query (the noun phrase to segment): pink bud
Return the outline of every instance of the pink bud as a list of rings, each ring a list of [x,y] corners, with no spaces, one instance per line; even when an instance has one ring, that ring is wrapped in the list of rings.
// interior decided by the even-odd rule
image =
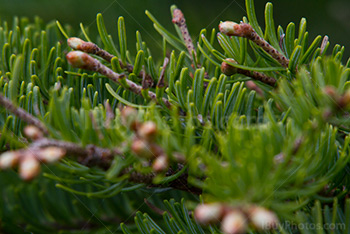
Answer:
[[[95,71],[97,66],[99,63],[98,61],[93,58],[89,55],[83,52],[79,51],[72,51],[67,54],[66,57],[69,63],[74,67],[80,68],[88,70],[92,70]]]
[[[139,137],[145,140],[149,141],[153,139],[157,133],[157,127],[155,123],[151,121],[148,121],[142,124],[141,125],[137,131]]]
[[[154,171],[157,173],[164,171],[169,167],[169,161],[167,156],[165,155],[160,155],[162,156],[158,156],[154,161],[153,166],[152,166]]]
[[[26,136],[31,139],[33,140],[37,140],[43,137],[43,134],[41,130],[35,126],[31,125],[24,127],[24,132],[25,136]]]
[[[210,204],[204,204],[198,205],[196,209],[195,210],[194,215],[197,221],[202,224],[206,225],[214,223],[218,223],[221,219],[224,212],[224,208],[221,204],[217,203],[214,203]]]
[[[46,147],[48,148],[40,149],[37,154],[40,160],[47,163],[52,163],[57,161],[61,159],[66,153],[67,152],[63,149],[58,147]]]
[[[136,154],[138,156],[142,158],[150,159],[154,157],[153,153],[152,152],[148,143],[143,140],[137,139],[135,139],[132,144],[131,148],[132,152]]]
[[[226,234],[240,234],[245,233],[245,232],[247,228],[247,219],[243,213],[239,211],[234,210],[226,214],[223,219],[221,223],[221,230]]]
[[[86,42],[81,39],[76,37],[70,37],[72,38],[68,38],[67,42],[68,46],[75,50],[81,50],[81,46]]]
[[[22,179],[27,181],[31,180],[39,174],[40,170],[40,164],[38,160],[32,155],[26,155],[20,162],[19,168],[19,172]]]
[[[219,28],[220,32],[226,35],[231,36],[236,34],[236,27],[240,25],[236,23],[231,21],[224,21],[226,22],[222,22],[219,24]]]
[[[0,168],[3,169],[8,169],[13,167],[18,163],[20,156],[17,152],[9,151],[10,152],[6,152],[2,154],[1,153],[0,160]]]
[[[273,212],[261,207],[253,207],[255,208],[251,208],[249,212],[249,216],[252,223],[258,230],[268,230],[276,228],[279,222],[277,217],[275,213],[273,213]]]

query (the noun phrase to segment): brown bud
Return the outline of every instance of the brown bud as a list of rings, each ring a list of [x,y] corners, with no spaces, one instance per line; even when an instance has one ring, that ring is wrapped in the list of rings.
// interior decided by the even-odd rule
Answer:
[[[259,230],[263,231],[264,230],[269,230],[273,229],[277,227],[279,222],[277,217],[275,213],[273,213],[273,212],[261,207],[252,207],[248,212],[250,220],[255,227]]]
[[[162,172],[168,169],[169,165],[169,160],[167,156],[165,155],[161,155],[159,156],[154,160],[153,165],[152,167],[155,172],[157,173]]]
[[[226,62],[224,62],[226,61],[222,62],[221,67],[221,72],[228,76],[231,76],[237,73],[238,71],[239,70],[235,67],[234,67]],[[234,59],[228,58],[225,60],[228,61],[232,63],[237,63]]]
[[[350,91],[347,91],[344,95],[340,97],[338,101],[338,105],[341,109],[348,108],[350,105],[349,106],[350,102]]]
[[[224,206],[218,203],[213,203],[211,204],[202,204],[197,206],[194,212],[194,216],[197,221],[202,224],[206,225],[210,224],[219,223],[224,213]]]
[[[259,96],[264,97],[264,93],[262,89],[252,81],[249,81],[245,82],[245,83],[248,89],[249,88],[250,90],[254,90]]]
[[[10,151],[1,154],[0,159],[0,168],[3,169],[8,169],[14,167],[18,162],[20,158],[20,154],[16,152]]]
[[[58,147],[46,147],[48,148],[40,149],[37,154],[37,155],[39,158],[41,160],[46,163],[51,163],[55,162],[59,160],[66,154],[66,150],[63,149]]]
[[[221,230],[226,234],[242,234],[246,232],[247,226],[247,219],[245,215],[242,212],[235,210],[225,214],[225,215],[221,223]]]
[[[142,158],[150,159],[155,157],[151,150],[149,145],[146,141],[139,139],[135,139],[132,144],[131,149],[133,153]]]
[[[72,51],[67,54],[66,57],[69,63],[74,67],[80,68],[83,69],[95,71],[97,66],[99,63],[98,61],[93,58],[89,55],[83,52],[79,51]]]
[[[38,160],[32,155],[25,155],[19,164],[19,169],[20,177],[24,180],[28,181],[31,180],[39,174],[40,170],[40,164]]]
[[[33,125],[29,125],[24,128],[24,132],[25,136],[33,140],[37,140],[42,138],[43,136],[43,134],[41,130],[35,126]]]
[[[153,140],[157,133],[157,126],[154,122],[150,121],[148,121],[142,124],[141,125],[137,131],[138,134],[140,138],[148,141]]]
[[[150,146],[150,150],[154,156],[155,157],[156,157],[160,156],[164,154],[164,152],[163,148],[158,145],[154,143],[151,143]]]

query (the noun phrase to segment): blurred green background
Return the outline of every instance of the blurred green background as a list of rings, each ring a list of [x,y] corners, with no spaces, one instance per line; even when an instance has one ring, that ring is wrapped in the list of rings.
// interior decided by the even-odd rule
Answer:
[[[174,4],[181,8],[185,14],[191,34],[197,36],[201,28],[206,28],[210,29],[217,26],[220,20],[229,20],[239,21],[246,15],[245,11],[244,0],[224,0],[220,1],[204,0],[113,0],[18,0],[0,0],[0,16],[2,20],[11,20],[14,15],[21,16],[26,16],[32,19],[36,14],[46,21],[57,19],[63,24],[69,24],[78,29],[80,21],[88,28],[91,33],[96,33],[96,25],[95,18],[97,13],[102,13],[109,32],[112,36],[116,37],[116,24],[117,18],[121,15],[125,17],[127,29],[127,34],[131,43],[134,41],[135,30],[140,30],[145,41],[146,41],[154,47],[160,46],[160,37],[154,30],[151,22],[144,13],[147,8],[163,24],[168,27],[172,27],[169,7]],[[350,0],[273,0],[274,8],[274,13],[276,25],[281,25],[285,28],[289,22],[293,21],[298,25],[301,17],[306,17],[308,21],[308,30],[310,33],[311,39],[317,35],[328,35],[332,44],[338,43],[346,47],[346,52],[347,58],[350,54],[346,46],[349,44],[350,32]],[[261,25],[264,25],[263,13],[266,1],[262,0],[256,0],[255,3],[257,14]],[[134,47],[132,43],[128,45]]]

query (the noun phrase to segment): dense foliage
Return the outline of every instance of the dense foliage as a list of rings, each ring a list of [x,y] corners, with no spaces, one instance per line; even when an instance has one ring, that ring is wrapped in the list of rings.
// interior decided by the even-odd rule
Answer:
[[[80,34],[57,22],[45,25],[37,18],[34,23],[16,17],[11,28],[5,21],[0,28],[1,68],[0,87],[2,91],[0,121],[2,127],[0,141],[0,167],[7,170],[0,172],[1,196],[0,209],[1,231],[11,233],[89,233],[321,233],[350,233],[349,166],[350,123],[349,118],[350,96],[349,87],[350,63],[342,64],[344,47],[337,45],[331,48],[326,36],[309,40],[305,19],[301,19],[297,29],[293,22],[284,29],[274,24],[272,4],[268,3],[265,10],[265,30],[260,27],[256,19],[253,0],[246,0],[247,15],[240,24],[225,22],[220,24],[220,31],[203,29],[192,43],[182,12],[172,5],[174,33],[164,27],[150,12],[146,11],[156,30],[163,38],[162,57],[153,57],[140,32],[136,32],[136,54],[130,54],[123,16],[118,19],[117,44],[107,31],[101,14],[97,15],[98,36],[88,35],[82,24]]]

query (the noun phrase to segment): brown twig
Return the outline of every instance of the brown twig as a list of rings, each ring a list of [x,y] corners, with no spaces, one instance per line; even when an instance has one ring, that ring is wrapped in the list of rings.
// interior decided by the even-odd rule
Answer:
[[[165,77],[165,73],[167,66],[169,63],[169,59],[167,58],[165,58],[163,64],[162,70],[160,74],[160,75],[157,85],[158,88],[164,88],[165,86],[165,80],[164,82]]]
[[[72,48],[72,49],[81,51],[87,53],[96,55],[100,57],[110,63],[111,61],[115,56],[97,46],[97,45],[91,42],[86,42],[79,38],[73,37],[72,37],[67,40],[68,45]],[[132,73],[134,68],[134,66],[128,63],[124,65],[121,59],[118,59],[120,67],[123,69],[126,69],[128,73]],[[137,77],[142,77],[146,76],[146,79],[151,80],[152,80],[152,77],[143,70],[138,74],[135,74],[139,76]]]
[[[78,144],[70,142],[57,140],[53,139],[44,138],[34,142],[29,146],[32,148],[40,148],[51,147],[51,146],[63,149],[65,150],[67,155],[77,156],[79,162],[85,165],[93,165],[98,166],[102,168],[108,168],[111,162],[115,155],[123,156],[123,153],[116,148],[110,149],[106,148],[102,148],[95,145],[88,145],[84,147]]]
[[[127,179],[131,182],[138,183],[143,183],[148,185],[151,187],[161,187],[168,186],[173,188],[176,189],[189,192],[193,194],[200,195],[202,192],[202,190],[198,188],[190,186],[188,183],[187,178],[188,180],[188,174],[186,173],[183,174],[178,178],[166,185],[157,184],[153,184],[153,179],[158,175],[155,173],[143,174],[135,171],[134,172],[132,168],[129,168],[124,170],[123,174],[129,174],[129,178]],[[179,164],[179,168],[176,172],[171,168],[169,168],[165,175],[167,176],[171,176],[177,173],[177,172],[183,168],[183,165]]]
[[[239,73],[252,78],[255,80],[261,81],[262,82],[271,86],[275,86],[276,84],[276,80],[273,78],[266,75],[265,74],[254,71],[250,71],[241,69],[238,69],[238,73]]]
[[[156,213],[160,215],[163,215],[165,211],[159,208],[153,204],[149,202],[145,197],[144,200],[144,201],[147,206]]]
[[[252,41],[268,53],[284,67],[288,67],[289,63],[289,60],[282,54],[276,49],[267,42],[267,41],[260,37],[252,27],[252,26],[246,23],[242,23],[238,24],[230,21],[226,21],[221,23],[220,22],[219,28],[220,32],[228,36],[234,36],[243,37],[248,39]]]
[[[68,53],[66,57],[68,61],[72,66],[80,68],[97,72],[103,75],[122,86],[127,89],[136,94],[141,95],[142,91],[142,87],[139,85],[127,79],[125,75],[119,74],[115,72],[97,60],[93,58],[87,54],[83,52],[78,51],[74,51]],[[148,91],[148,94],[151,99],[158,102],[158,100],[155,93]],[[162,100],[169,109],[171,106],[170,102],[166,98],[162,98]]]
[[[34,125],[37,127],[46,135],[49,133],[47,127],[38,119],[32,115],[30,114],[20,107],[15,106],[11,101],[1,94],[0,95],[0,105],[15,115],[22,120],[29,124]]]
[[[174,9],[173,13],[173,17],[172,22],[178,26],[182,34],[182,36],[183,38],[188,51],[193,65],[193,67],[195,63],[194,60],[195,59],[196,59],[196,52],[191,38],[188,30],[185,18],[181,10],[179,9]],[[193,53],[195,58],[194,58],[193,60],[192,54]]]
[[[277,81],[275,79],[264,74],[259,72],[246,70],[237,68],[228,63],[228,62],[236,64],[237,63],[234,59],[228,58],[221,64],[221,70],[225,75],[230,76],[238,73],[247,76],[271,86],[275,86]]]

